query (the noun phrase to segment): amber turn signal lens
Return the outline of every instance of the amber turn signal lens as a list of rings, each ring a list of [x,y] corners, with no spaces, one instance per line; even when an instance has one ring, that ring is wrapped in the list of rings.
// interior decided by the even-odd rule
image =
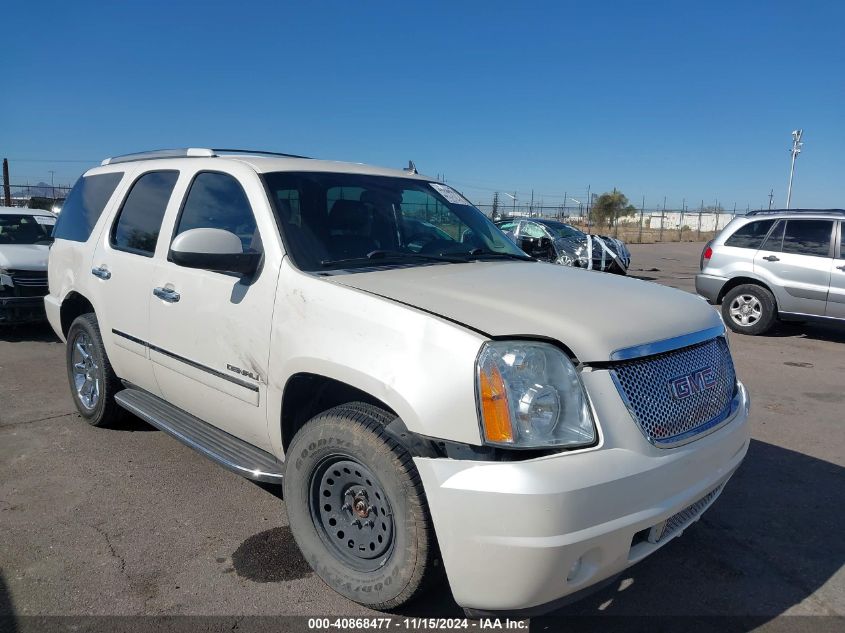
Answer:
[[[487,441],[498,443],[513,443],[514,439],[509,417],[509,407],[503,379],[499,370],[494,366],[489,366],[479,371],[479,383],[481,399],[482,423]]]

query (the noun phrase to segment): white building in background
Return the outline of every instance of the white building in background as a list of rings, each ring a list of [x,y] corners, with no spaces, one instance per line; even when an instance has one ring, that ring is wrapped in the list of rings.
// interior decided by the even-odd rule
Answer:
[[[664,230],[678,230],[682,228],[707,232],[721,230],[735,216],[730,213],[700,213],[692,211],[683,212],[668,211],[663,214],[647,214],[644,218],[644,226],[654,229],[661,229],[661,223]],[[637,215],[625,218],[625,222],[638,225],[641,218]]]

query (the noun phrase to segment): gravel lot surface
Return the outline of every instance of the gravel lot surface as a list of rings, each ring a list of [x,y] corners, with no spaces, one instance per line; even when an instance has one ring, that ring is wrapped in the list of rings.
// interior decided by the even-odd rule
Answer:
[[[195,614],[209,615],[372,614],[329,590],[308,568],[291,537],[281,491],[239,478],[134,418],[121,429],[91,429],[73,411],[64,366],[64,349],[46,325],[0,330],[0,615]],[[845,615],[845,539],[843,535],[845,475],[845,389],[845,329],[818,325],[786,325],[765,338],[730,336],[737,368],[752,397],[753,440],[746,461],[719,500],[696,526],[647,560],[629,570],[616,584],[561,611],[561,615],[609,614],[728,615],[768,619],[780,615]],[[702,244],[631,245],[633,276],[691,291]],[[401,611],[409,616],[462,615],[444,586]],[[812,619],[795,619],[803,628],[812,629]]]

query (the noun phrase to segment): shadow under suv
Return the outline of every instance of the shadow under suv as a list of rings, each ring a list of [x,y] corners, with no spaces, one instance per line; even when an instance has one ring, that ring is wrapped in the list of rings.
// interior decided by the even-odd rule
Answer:
[[[715,239],[707,243],[701,257],[701,271],[696,277],[696,291],[711,303],[719,305],[725,322],[735,332],[754,335],[762,334],[771,328],[777,319],[790,320],[826,319],[845,321],[845,254],[843,250],[843,228],[845,224],[845,210],[824,210],[795,209],[785,210],[754,211],[732,220]]]

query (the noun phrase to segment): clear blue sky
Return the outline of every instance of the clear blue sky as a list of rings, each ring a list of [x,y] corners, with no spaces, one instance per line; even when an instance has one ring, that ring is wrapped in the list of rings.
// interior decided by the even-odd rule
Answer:
[[[845,52],[842,41],[845,7],[843,2],[461,2],[177,2],[40,2],[14,0],[3,7],[3,89],[0,98],[0,155],[12,158],[12,182],[48,180],[53,169],[57,183],[73,181],[88,165],[77,161],[160,147],[209,146],[260,148],[398,167],[413,159],[424,174],[440,174],[476,202],[487,202],[495,189],[559,204],[565,191],[574,197],[618,187],[636,204],[656,205],[667,195],[670,206],[714,204],[760,207],[773,187],[778,205],[785,203],[791,129],[805,128],[805,148],[798,160],[793,206],[845,206]]]

